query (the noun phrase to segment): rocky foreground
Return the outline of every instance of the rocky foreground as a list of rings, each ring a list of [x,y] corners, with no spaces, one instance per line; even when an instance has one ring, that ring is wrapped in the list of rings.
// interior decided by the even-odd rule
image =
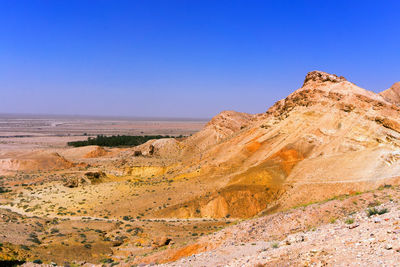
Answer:
[[[323,203],[314,204],[291,211],[250,220],[228,228],[214,235],[204,242],[220,244],[215,249],[188,257],[164,266],[397,266],[400,262],[400,207],[399,200],[400,192],[399,188],[385,188],[374,192],[340,198]]]

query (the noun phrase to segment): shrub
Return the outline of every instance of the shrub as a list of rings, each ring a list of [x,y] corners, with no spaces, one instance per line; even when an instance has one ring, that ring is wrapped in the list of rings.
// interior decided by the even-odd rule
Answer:
[[[369,217],[373,216],[371,215],[377,215],[375,214],[381,215],[388,212],[388,209],[386,208],[380,209],[380,210],[374,207],[373,208],[369,208],[367,211],[368,218]]]
[[[41,242],[38,238],[36,234],[36,233],[33,232],[29,234],[30,239],[29,237],[27,240],[37,244],[41,244]]]
[[[30,250],[30,248],[29,247],[25,245],[21,245],[21,248],[24,250]]]
[[[106,263],[113,263],[114,261],[114,260],[110,258],[105,258],[107,259],[103,259],[99,262]]]
[[[6,193],[12,191],[3,187],[0,187],[0,193]]]
[[[50,230],[51,234],[59,233],[59,229],[55,228],[53,228]]]
[[[125,221],[129,221],[133,218],[130,216],[125,216],[121,218]]]
[[[353,224],[354,223],[354,219],[353,218],[349,218],[344,222],[347,224]]]
[[[279,243],[277,242],[273,242],[271,245],[272,248],[278,248],[279,247]]]

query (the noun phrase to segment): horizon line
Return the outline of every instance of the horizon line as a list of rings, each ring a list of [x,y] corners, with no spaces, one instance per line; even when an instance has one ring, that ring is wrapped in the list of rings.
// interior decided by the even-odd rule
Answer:
[[[75,118],[98,119],[123,119],[141,121],[208,121],[212,118],[190,117],[174,117],[152,116],[140,116],[118,115],[101,115],[79,114],[59,114],[37,113],[10,113],[0,112],[0,118],[17,118],[22,116],[26,116],[26,117],[39,119],[44,118]]]

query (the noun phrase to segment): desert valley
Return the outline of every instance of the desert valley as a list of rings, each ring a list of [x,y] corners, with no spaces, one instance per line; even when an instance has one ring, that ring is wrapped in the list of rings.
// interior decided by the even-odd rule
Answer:
[[[303,86],[257,115],[225,110],[207,122],[200,120],[138,120],[102,118],[70,118],[1,116],[0,124],[0,258],[3,263],[70,265],[113,265],[128,266],[158,264],[165,266],[316,266],[347,265],[393,266],[400,261],[400,82],[378,94],[362,88],[340,76],[319,71],[307,73]],[[67,142],[86,140],[97,135],[168,135],[172,137],[154,139],[137,146],[123,147],[92,146],[70,147]]]

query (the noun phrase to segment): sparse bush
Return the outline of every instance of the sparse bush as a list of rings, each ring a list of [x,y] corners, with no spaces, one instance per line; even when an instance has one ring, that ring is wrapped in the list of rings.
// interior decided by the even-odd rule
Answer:
[[[354,223],[354,219],[353,218],[350,218],[346,219],[345,223],[348,224],[353,224]]]
[[[279,247],[279,243],[277,242],[273,242],[271,245],[272,248],[278,248]]]
[[[110,258],[105,258],[107,259],[103,259],[99,262],[106,263],[113,263],[114,261],[114,260]]]
[[[12,191],[3,187],[0,187],[0,193],[6,193]]]
[[[41,244],[41,242],[38,238],[36,234],[37,233],[30,233],[29,237],[27,240],[32,242],[36,244]]]
[[[59,229],[55,228],[53,228],[50,230],[51,234],[59,233]]]
[[[387,208],[379,209],[378,209],[374,207],[373,208],[369,208],[367,211],[368,218],[369,217],[370,217],[377,214],[380,215],[381,215],[388,212],[388,209]]]
[[[30,250],[30,248],[29,247],[25,245],[21,245],[21,248],[24,250]]]

